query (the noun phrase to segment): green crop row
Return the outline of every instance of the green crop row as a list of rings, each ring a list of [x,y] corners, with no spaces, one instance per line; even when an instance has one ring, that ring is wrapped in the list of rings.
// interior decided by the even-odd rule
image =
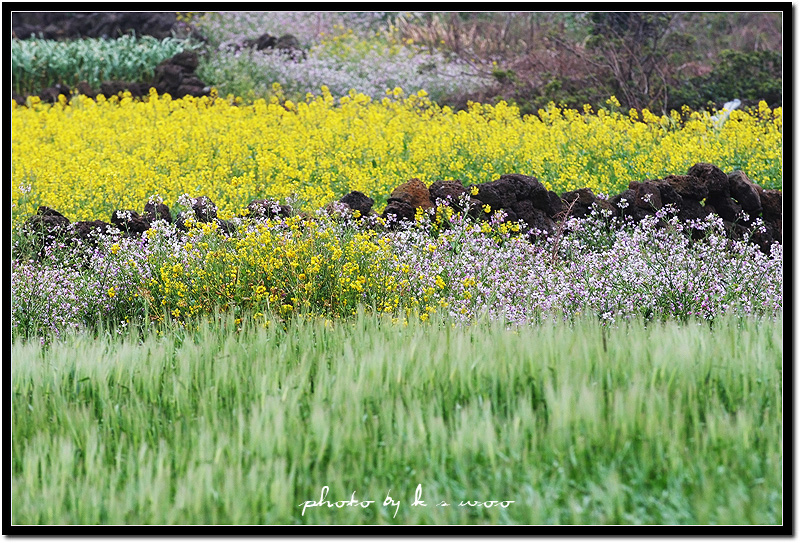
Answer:
[[[15,93],[35,92],[58,83],[74,86],[81,81],[85,81],[94,88],[105,80],[142,81],[153,77],[155,67],[161,62],[190,47],[189,42],[173,38],[158,39],[148,36],[139,37],[125,36],[115,40],[99,39],[85,39],[70,41],[38,40],[12,40],[12,85]]]

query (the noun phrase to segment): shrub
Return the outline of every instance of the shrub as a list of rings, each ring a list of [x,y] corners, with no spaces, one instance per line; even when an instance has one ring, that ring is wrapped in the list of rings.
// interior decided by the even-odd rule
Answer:
[[[684,104],[693,108],[698,108],[719,106],[721,100],[738,98],[746,104],[752,104],[764,99],[773,108],[782,106],[782,55],[774,51],[751,51],[747,52],[728,50],[724,50],[710,73],[704,76],[695,77],[671,90],[671,107],[679,107]]]

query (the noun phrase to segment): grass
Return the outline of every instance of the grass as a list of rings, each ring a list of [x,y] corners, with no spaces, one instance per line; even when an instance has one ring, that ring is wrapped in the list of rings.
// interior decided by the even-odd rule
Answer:
[[[713,327],[675,324],[626,324],[608,330],[594,320],[508,330],[495,322],[453,327],[445,321],[391,325],[389,319],[362,315],[345,321],[294,319],[287,326],[231,332],[231,325],[202,325],[194,332],[174,330],[161,337],[72,336],[43,348],[36,342],[15,341],[12,348],[12,524],[782,524],[782,323],[720,317]],[[306,507],[301,504],[318,500],[325,485],[328,501],[373,500],[367,507]],[[507,507],[459,506],[461,500],[513,500]],[[412,506],[418,485],[427,506]],[[388,495],[400,505],[383,505]]]

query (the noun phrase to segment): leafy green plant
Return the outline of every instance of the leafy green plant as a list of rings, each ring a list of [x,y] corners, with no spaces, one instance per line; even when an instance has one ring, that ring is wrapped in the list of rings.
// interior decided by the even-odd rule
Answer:
[[[34,93],[57,83],[73,86],[82,80],[94,87],[107,80],[142,81],[153,77],[155,67],[161,62],[188,48],[195,47],[189,42],[172,38],[161,40],[148,36],[138,37],[126,35],[115,40],[99,39],[87,39],[64,41],[34,39],[26,40],[13,39],[11,48],[12,62],[12,86],[15,93]]]

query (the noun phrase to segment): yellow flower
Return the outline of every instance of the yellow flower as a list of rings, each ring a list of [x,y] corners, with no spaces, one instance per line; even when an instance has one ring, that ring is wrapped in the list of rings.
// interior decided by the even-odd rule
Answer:
[[[110,287],[107,292],[109,297],[113,299],[116,295],[116,291],[114,287]]]
[[[613,195],[626,189],[630,181],[684,173],[700,158],[725,170],[740,169],[765,188],[782,188],[782,108],[771,109],[763,102],[756,108],[734,111],[721,130],[716,129],[710,115],[694,112],[688,117],[682,108],[670,115],[658,116],[645,109],[626,113],[557,107],[553,102],[533,115],[522,115],[518,107],[502,101],[495,104],[470,103],[463,112],[430,102],[424,90],[408,97],[399,86],[378,101],[355,91],[339,104],[327,87],[299,102],[288,102],[279,83],[272,90],[275,99],[262,99],[232,107],[228,100],[177,99],[151,92],[144,103],[132,99],[75,97],[66,104],[53,106],[33,97],[29,106],[11,108],[12,224],[23,221],[41,205],[50,205],[74,220],[92,220],[112,214],[112,208],[136,208],[156,191],[170,207],[188,190],[209,196],[217,205],[220,220],[241,214],[243,194],[266,193],[277,199],[295,198],[309,213],[355,189],[384,202],[399,183],[415,177],[428,184],[443,174],[462,181],[473,197],[479,194],[479,185],[519,164],[556,193],[583,187]],[[204,235],[216,229],[216,223],[197,223]],[[95,197],[101,186],[107,203],[99,203]],[[20,188],[29,186],[38,198],[31,198]],[[148,238],[157,239],[158,229],[149,229]],[[617,97],[610,97],[606,104],[618,107]]]

